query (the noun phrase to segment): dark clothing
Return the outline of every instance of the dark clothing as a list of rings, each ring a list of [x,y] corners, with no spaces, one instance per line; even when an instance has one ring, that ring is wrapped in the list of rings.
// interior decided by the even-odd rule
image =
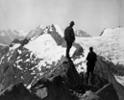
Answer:
[[[71,48],[74,41],[75,41],[75,37],[73,28],[69,26],[69,27],[66,28],[64,32],[64,38],[66,42],[67,47],[66,50],[66,57],[69,57],[70,48]]]
[[[69,58],[70,57],[69,54],[70,50],[72,46],[72,43],[67,42],[66,45],[67,43],[66,53],[66,57]]]
[[[88,70],[92,70],[90,71],[94,70],[94,68],[97,58],[97,56],[95,52],[89,52],[87,58],[86,57],[87,61],[87,64]]]
[[[64,37],[66,41],[66,42],[73,43],[75,39],[74,31],[72,27],[70,27],[70,26],[66,28],[64,33]]]
[[[93,80],[93,73],[96,61],[97,61],[97,57],[96,53],[92,51],[93,52],[89,52],[87,58],[86,57],[87,61],[87,80],[88,82],[89,74],[90,72]],[[91,81],[92,81],[92,80],[91,79]]]

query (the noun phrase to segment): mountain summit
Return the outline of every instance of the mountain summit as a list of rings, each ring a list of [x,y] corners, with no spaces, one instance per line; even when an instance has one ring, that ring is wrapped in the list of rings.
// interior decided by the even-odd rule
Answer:
[[[65,58],[65,54],[66,50],[64,39],[61,36],[57,31],[55,26],[54,25],[50,25],[50,26],[43,27],[39,27],[26,36],[25,39],[24,39],[20,41],[13,41],[12,45],[8,46],[2,47],[0,54],[0,82],[2,87],[0,91],[4,91],[11,85],[16,84],[22,82],[29,90],[38,80],[43,79],[51,79],[56,76],[59,75],[60,75],[66,72],[68,68],[65,64],[69,64],[68,61],[69,60]],[[79,44],[75,44],[72,48],[70,54],[73,60],[78,59],[82,56],[80,56],[82,53],[82,48]],[[81,63],[77,64],[78,67]]]

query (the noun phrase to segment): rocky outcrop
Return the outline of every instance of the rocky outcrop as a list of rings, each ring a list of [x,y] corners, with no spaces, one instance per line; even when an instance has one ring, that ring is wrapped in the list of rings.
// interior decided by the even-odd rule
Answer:
[[[26,89],[22,83],[18,83],[20,84],[17,84],[13,86],[9,87],[11,88],[9,89],[8,90],[4,92],[5,93],[0,96],[0,100],[11,100],[9,99],[14,100],[41,100],[39,97],[34,94],[32,94]]]

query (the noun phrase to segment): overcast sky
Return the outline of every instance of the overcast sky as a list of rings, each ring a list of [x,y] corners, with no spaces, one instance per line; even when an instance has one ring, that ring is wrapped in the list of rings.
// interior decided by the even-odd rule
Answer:
[[[74,20],[76,25],[75,26],[76,29],[81,29],[87,32],[92,35],[97,35],[105,28],[110,27],[114,27],[119,26],[119,18],[123,18],[124,17],[123,12],[120,12],[120,5],[122,5],[123,1],[119,2],[121,0],[0,0],[0,29],[15,29],[28,31],[31,29],[33,29],[39,25],[44,25],[57,24],[62,28],[64,29],[68,24],[68,23],[70,20]],[[122,20],[121,25],[123,25],[124,21],[123,22]],[[124,7],[123,9],[122,11],[124,11]],[[119,16],[122,15],[122,17]]]
[[[120,26],[124,26],[124,0],[121,0],[120,5],[120,10],[121,8],[120,15]]]

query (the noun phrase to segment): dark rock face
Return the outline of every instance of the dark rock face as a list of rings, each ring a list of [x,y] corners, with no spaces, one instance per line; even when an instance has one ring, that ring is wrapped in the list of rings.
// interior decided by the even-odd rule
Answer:
[[[18,84],[12,87],[11,90],[7,90],[5,93],[0,96],[0,100],[10,100],[11,97],[11,100],[78,100],[78,97],[77,97],[71,93],[68,89],[62,82],[61,77],[55,77],[57,78],[53,78],[55,79],[51,81],[47,81],[43,84],[45,84],[44,87],[40,87],[36,89],[36,85],[34,90],[33,88],[29,93],[29,90],[26,89],[23,84]],[[43,91],[43,88],[46,87],[46,91]],[[37,86],[40,85],[42,84],[37,84]],[[38,91],[40,92],[38,95]]]
[[[68,67],[68,71],[64,74],[61,74],[55,77],[51,80],[46,80],[42,79],[37,82],[33,87],[32,85],[31,91],[36,94],[38,93],[36,92],[41,90],[43,92],[42,89],[44,89],[45,86],[47,89],[47,91],[43,91],[46,93],[41,93],[42,94],[47,94],[47,96],[42,100],[78,100],[78,97],[71,92],[70,89],[75,89],[77,88],[79,83],[78,81],[80,80],[79,77],[79,76],[74,66],[72,61],[70,60],[69,59],[67,63],[66,61],[64,65],[67,67]],[[42,97],[41,94],[40,96]]]
[[[26,89],[22,83],[21,83],[19,84],[18,84],[12,87],[12,89],[7,91],[3,94],[0,96],[0,100],[42,100],[36,96],[37,95],[32,94]]]
[[[24,84],[20,84],[18,82],[16,86],[15,84],[14,87],[9,91],[7,91],[8,89],[4,92],[4,95],[1,95],[0,98],[2,100],[10,100],[10,98],[12,98],[11,100],[39,100],[43,99],[44,100],[78,100],[78,97],[76,96],[72,93],[71,93],[69,89],[76,89],[76,88],[78,85],[79,76],[76,70],[72,61],[70,60],[69,59],[67,63],[66,61],[63,65],[68,68],[68,72],[67,70],[65,74],[59,74],[63,72],[57,72],[57,74],[55,70],[55,72],[53,76],[54,76],[52,79],[52,75],[50,81],[49,79],[45,79],[45,78],[40,80],[33,86],[32,87],[30,91],[26,89],[23,85]],[[45,92],[44,90],[43,92],[44,88],[46,88]],[[72,75],[74,76],[71,76]]]
[[[47,90],[48,94],[47,97],[46,97],[42,100],[78,100],[78,97],[77,97],[70,92],[68,88],[63,82],[61,77],[59,76],[55,78],[54,79],[54,80],[50,82],[47,82]]]
[[[115,80],[114,75],[124,75],[123,71],[124,69],[123,67],[122,69],[122,65],[114,65],[112,62],[108,61],[104,61],[106,60],[102,58],[104,57],[99,57],[98,62],[96,64],[96,72],[99,76],[103,77],[107,80],[109,80],[107,81],[113,85],[107,88],[110,88],[107,90],[112,91],[114,91],[109,93],[113,93],[108,95],[110,95],[114,94],[114,96],[113,96],[115,99],[116,100],[116,98],[119,98],[119,100],[123,100],[124,96],[124,87]]]
[[[118,96],[112,84],[109,85],[98,93],[96,94],[102,98],[102,100],[119,100]]]

